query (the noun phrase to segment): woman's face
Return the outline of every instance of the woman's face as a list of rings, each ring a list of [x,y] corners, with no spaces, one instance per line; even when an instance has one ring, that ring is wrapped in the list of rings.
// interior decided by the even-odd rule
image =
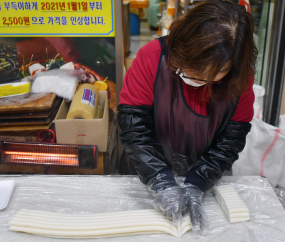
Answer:
[[[184,74],[184,78],[187,78],[198,84],[203,84],[209,82],[206,78],[210,75],[209,74],[210,67],[207,67],[203,73],[199,73],[191,71],[185,71]],[[232,66],[232,65],[231,61],[228,61],[221,69],[214,79],[214,81],[218,81],[220,80],[227,75],[230,70]]]

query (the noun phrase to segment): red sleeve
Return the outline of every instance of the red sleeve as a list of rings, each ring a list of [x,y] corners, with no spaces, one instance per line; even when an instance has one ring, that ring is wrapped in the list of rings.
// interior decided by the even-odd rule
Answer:
[[[253,119],[254,113],[253,105],[255,98],[253,90],[254,77],[253,75],[250,79],[249,85],[246,91],[241,95],[234,115],[231,120],[233,121],[242,122],[249,122]]]
[[[154,102],[154,84],[158,67],[160,56],[161,49],[158,39],[150,42],[143,47],[138,51],[136,59],[133,61],[132,65],[127,72],[124,79],[122,90],[120,93],[120,104],[125,104],[135,106],[144,105],[148,106],[152,106]]]

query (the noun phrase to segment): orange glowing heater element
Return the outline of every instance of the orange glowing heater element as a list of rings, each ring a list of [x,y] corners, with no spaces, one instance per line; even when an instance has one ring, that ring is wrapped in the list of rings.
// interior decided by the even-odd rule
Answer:
[[[96,168],[98,159],[97,148],[96,146],[80,145],[72,145],[50,144],[34,143],[36,144],[28,143],[23,143],[9,142],[3,141],[5,142],[0,142],[0,154],[1,156],[0,163],[9,164],[22,164],[29,165],[27,164],[50,165],[52,166],[57,165],[70,166],[90,168]]]
[[[32,163],[45,164],[62,165],[79,166],[78,157],[78,155],[72,154],[60,154],[46,153],[26,152],[14,152],[8,151],[3,154],[8,155],[10,155],[10,161],[13,163]]]
[[[19,155],[36,156],[41,156],[48,157],[46,156],[55,157],[59,157],[68,158],[66,157],[74,158],[78,158],[78,156],[77,155],[69,154],[56,154],[46,153],[42,153],[26,152],[14,152],[8,151],[6,152],[5,153],[5,154],[10,155]]]

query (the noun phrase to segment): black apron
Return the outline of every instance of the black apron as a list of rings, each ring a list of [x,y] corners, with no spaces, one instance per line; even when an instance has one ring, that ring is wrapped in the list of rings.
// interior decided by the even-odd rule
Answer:
[[[161,46],[161,54],[155,82],[154,93],[154,117],[156,137],[157,141],[161,144],[165,157],[172,165],[172,170],[178,175],[185,176],[187,171],[192,164],[197,161],[202,154],[209,149],[213,139],[223,130],[231,119],[236,110],[237,100],[235,102],[227,100],[226,87],[223,83],[214,85],[214,92],[219,98],[209,103],[209,112],[208,116],[199,115],[191,109],[185,99],[183,90],[182,79],[173,71],[168,68],[168,53],[166,43],[166,36],[158,39]],[[135,174],[134,169],[128,157],[123,159],[127,163],[123,166],[130,170],[122,173],[126,174]]]
[[[208,150],[214,137],[218,135],[226,126],[235,112],[237,102],[229,101],[226,94],[226,87],[224,83],[214,85],[214,92],[219,98],[209,103],[209,111],[208,116],[199,115],[191,109],[185,99],[183,90],[182,79],[168,68],[168,54],[165,37],[159,39],[161,47],[161,54],[159,67],[156,78],[155,84],[154,107],[154,111],[156,138],[163,148],[164,155],[173,167],[173,171],[180,175],[185,175],[190,166],[206,151]]]

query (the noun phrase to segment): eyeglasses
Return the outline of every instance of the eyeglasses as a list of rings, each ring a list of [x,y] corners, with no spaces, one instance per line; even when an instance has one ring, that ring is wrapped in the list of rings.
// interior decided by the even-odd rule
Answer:
[[[188,79],[200,82],[210,83],[210,81],[202,80],[203,79],[198,79],[190,77],[187,76],[183,74],[182,77]]]
[[[184,72],[182,75],[183,78],[192,80],[200,82],[209,83],[211,82],[205,80],[194,78],[184,75]],[[176,72],[176,74],[178,74],[180,70],[180,68],[178,68]]]

